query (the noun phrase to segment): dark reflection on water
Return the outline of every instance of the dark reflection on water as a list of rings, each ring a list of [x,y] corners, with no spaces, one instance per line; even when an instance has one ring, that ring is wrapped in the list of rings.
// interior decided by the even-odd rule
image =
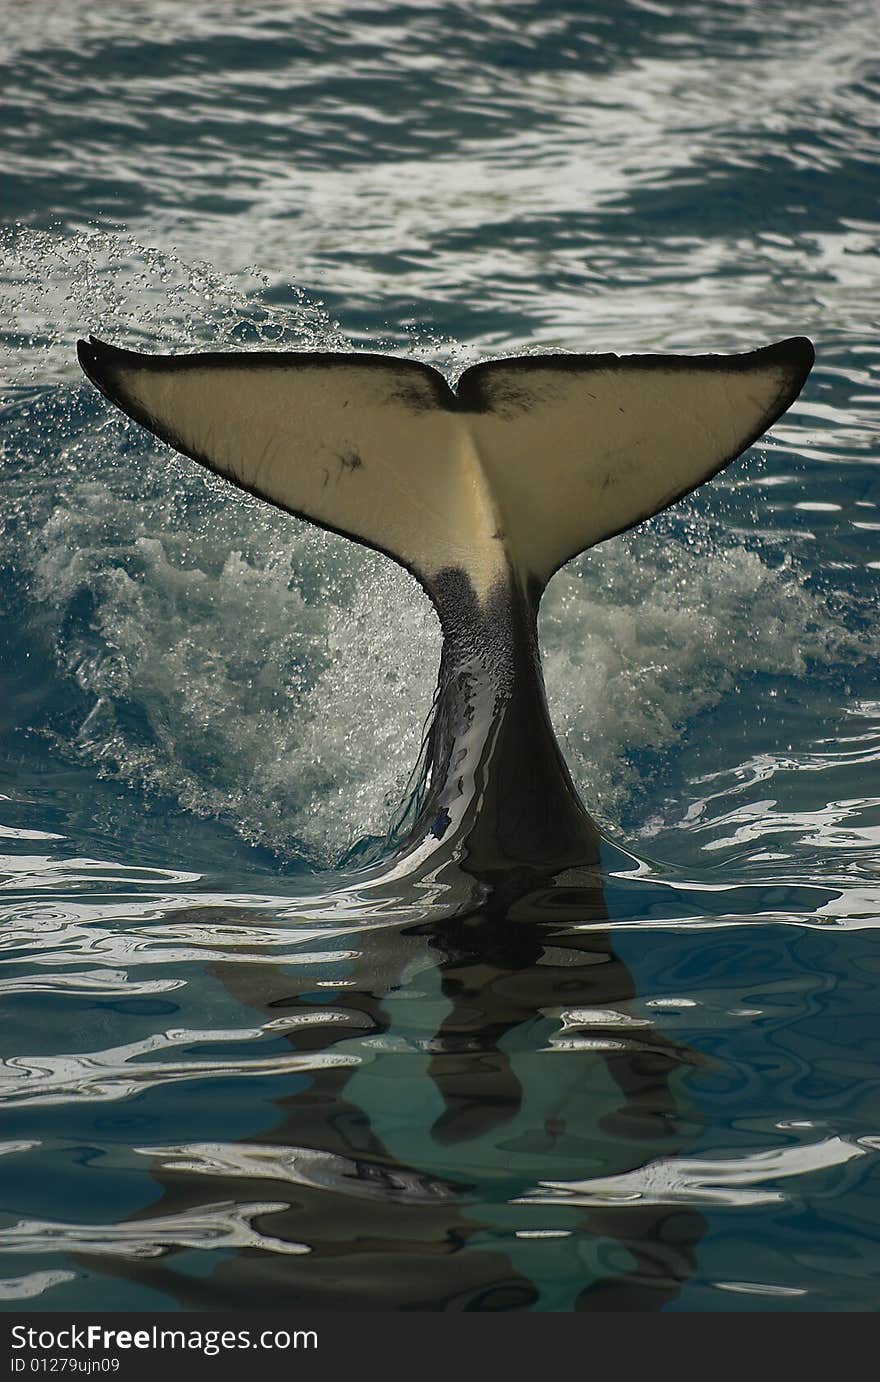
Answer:
[[[635,993],[632,976],[612,947],[608,930],[591,928],[606,915],[600,886],[581,907],[588,930],[558,922],[493,916],[491,905],[456,919],[365,930],[348,973],[316,981],[314,969],[293,973],[266,964],[216,963],[211,969],[235,999],[259,1010],[295,1052],[340,1056],[277,1100],[278,1122],[245,1142],[188,1144],[153,1149],[152,1172],[162,1196],[134,1217],[155,1227],[158,1241],[175,1221],[247,1216],[260,1241],[215,1255],[211,1273],[192,1276],[179,1246],[147,1259],[90,1257],[88,1265],[156,1289],[186,1309],[245,1305],[362,1309],[519,1310],[543,1306],[548,1283],[559,1308],[652,1311],[674,1299],[693,1268],[705,1221],[688,1205],[624,1203],[543,1207],[528,1200],[540,1185],[575,1184],[674,1157],[703,1130],[694,1110],[683,1102],[681,1073],[701,1059],[626,1010]]]

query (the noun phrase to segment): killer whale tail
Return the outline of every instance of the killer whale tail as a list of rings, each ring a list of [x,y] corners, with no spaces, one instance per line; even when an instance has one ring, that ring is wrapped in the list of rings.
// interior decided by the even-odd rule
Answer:
[[[77,347],[86,376],[121,410],[182,453],[274,505],[385,553],[411,571],[434,598],[445,572],[464,571],[481,603],[511,573],[538,597],[553,573],[573,556],[651,517],[711,478],[764,433],[797,397],[814,361],[813,347],[806,338],[794,338],[739,355],[539,355],[490,361],[466,370],[454,391],[439,372],[421,362],[365,353],[260,352],[152,355],[120,349],[91,338]]]

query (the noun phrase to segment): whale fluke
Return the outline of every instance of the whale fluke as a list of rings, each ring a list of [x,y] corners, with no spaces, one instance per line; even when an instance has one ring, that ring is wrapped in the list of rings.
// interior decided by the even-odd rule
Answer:
[[[796,398],[813,362],[812,343],[799,337],[741,355],[540,355],[489,361],[465,370],[454,392],[441,374],[424,363],[368,353],[261,352],[151,355],[122,350],[93,339],[78,344],[79,361],[91,381],[125,413],[185,454],[238,485],[287,511],[382,551],[414,573],[432,595],[439,573],[461,568],[482,602],[498,578],[512,571],[523,586],[544,586],[556,569],[578,553],[653,516],[718,472],[764,432]]]
[[[422,363],[369,353],[263,353],[148,355],[121,350],[93,339],[78,344],[85,374],[123,411],[180,451],[241,487],[300,517],[384,552],[412,572],[435,601],[444,635],[438,692],[423,757],[425,767],[414,820],[398,847],[408,860],[444,857],[490,890],[502,911],[544,878],[597,863],[599,835],[576,792],[549,722],[535,625],[541,593],[554,571],[576,554],[653,516],[715,474],[764,432],[796,398],[813,362],[813,345],[799,337],[742,355],[542,355],[489,361],[466,370],[453,391],[440,373]]]

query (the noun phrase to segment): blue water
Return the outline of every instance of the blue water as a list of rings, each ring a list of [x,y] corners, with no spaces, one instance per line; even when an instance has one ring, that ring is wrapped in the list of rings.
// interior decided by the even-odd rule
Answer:
[[[261,4],[5,0],[3,57],[3,238],[2,631],[0,1299],[7,1310],[174,1309],[307,1304],[366,1309],[785,1311],[876,1310],[880,1272],[880,693],[878,689],[880,89],[874,0],[565,3]],[[368,347],[415,355],[454,375],[477,358],[529,350],[747,351],[794,333],[814,338],[818,361],[799,402],[747,456],[679,507],[568,566],[548,590],[540,627],[551,711],[579,789],[606,836],[604,888],[556,936],[444,927],[442,898],[397,899],[351,869],[381,842],[406,789],[432,696],[440,636],[425,596],[392,563],[232,492],[115,414],[78,375],[72,345],[85,332],[141,349]]]

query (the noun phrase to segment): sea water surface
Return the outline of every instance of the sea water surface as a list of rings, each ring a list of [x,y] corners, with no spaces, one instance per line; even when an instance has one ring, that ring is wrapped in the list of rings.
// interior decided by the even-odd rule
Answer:
[[[223,3],[2,0],[2,309],[3,313],[0,894],[0,1304],[8,1310],[169,1309],[310,1305],[358,1309],[875,1311],[880,1287],[880,695],[878,687],[880,82],[874,0],[591,0],[587,3]],[[237,494],[120,417],[78,375],[73,343],[88,332],[137,349],[390,349],[456,374],[479,358],[529,351],[743,351],[797,333],[815,340],[818,363],[793,410],[724,475],[671,511],[567,566],[547,590],[540,627],[551,713],[580,792],[607,838],[602,884],[585,890],[579,917],[500,931],[484,918],[445,921],[442,895],[397,896],[364,874],[408,793],[434,686],[440,630],[422,591],[389,561]]]

